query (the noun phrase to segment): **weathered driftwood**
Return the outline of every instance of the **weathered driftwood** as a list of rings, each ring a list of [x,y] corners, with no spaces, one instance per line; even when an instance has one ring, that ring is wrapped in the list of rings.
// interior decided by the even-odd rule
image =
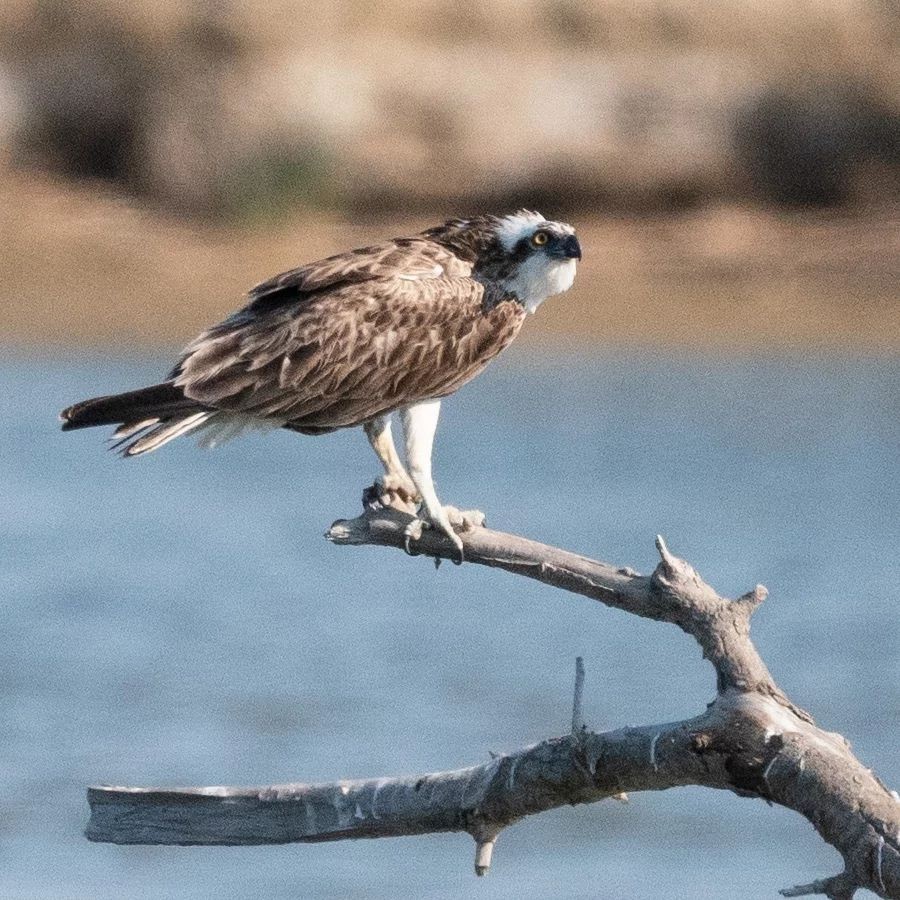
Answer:
[[[648,618],[675,624],[696,639],[717,673],[717,696],[702,715],[680,722],[595,733],[584,728],[581,698],[584,675],[579,660],[571,732],[466,769],[408,777],[250,788],[211,787],[163,790],[98,786],[89,790],[91,817],[86,836],[95,841],[149,844],[249,844],[318,841],[467,830],[476,840],[476,873],[483,874],[489,869],[494,841],[501,830],[521,817],[564,805],[623,797],[626,793],[692,784],[724,789],[783,805],[804,815],[845,860],[842,874],[781,892],[786,896],[821,894],[842,900],[863,886],[883,897],[900,899],[900,800],[854,757],[845,738],[819,729],[808,714],[791,703],[775,683],[749,638],[751,616],[767,594],[761,586],[734,601],[719,597],[688,564],[671,554],[662,540],[657,539],[661,562],[649,577],[510,534],[475,527],[463,535],[466,560],[520,574]],[[337,544],[373,544],[403,548],[407,512],[375,505],[355,520],[335,522],[326,536]],[[439,558],[455,559],[458,551],[439,533],[427,531],[415,545],[416,551]]]

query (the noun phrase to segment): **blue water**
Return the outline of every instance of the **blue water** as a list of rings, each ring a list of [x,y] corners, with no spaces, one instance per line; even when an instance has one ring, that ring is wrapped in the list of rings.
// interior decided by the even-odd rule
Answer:
[[[357,514],[360,489],[377,471],[369,447],[355,430],[316,439],[281,433],[247,439],[206,454],[185,440],[142,460],[123,462],[105,451],[100,431],[61,434],[54,419],[60,407],[86,396],[139,386],[165,371],[167,359],[9,359],[1,367],[3,426],[0,436],[0,588],[3,602],[0,662],[0,893],[3,898],[544,898],[754,898],[775,896],[777,888],[839,871],[840,859],[799,815],[720,792],[686,789],[553,812],[519,823],[500,836],[490,877],[474,879],[472,841],[465,835],[255,848],[122,848],[88,843],[81,835],[87,816],[87,784],[247,784],[419,772],[464,766],[567,729],[575,655],[587,661],[587,723],[597,729],[694,715],[712,698],[713,672],[682,633],[498,571],[432,564],[384,549],[331,547],[320,535],[334,518]],[[845,733],[861,759],[897,788],[898,678],[900,367],[897,360],[656,358],[618,354],[532,358],[529,348],[518,349],[444,406],[435,463],[443,500],[483,508],[493,525],[647,572],[655,565],[653,537],[658,531],[721,592],[734,597],[762,581],[772,593],[753,621],[756,642],[781,686],[825,727]]]

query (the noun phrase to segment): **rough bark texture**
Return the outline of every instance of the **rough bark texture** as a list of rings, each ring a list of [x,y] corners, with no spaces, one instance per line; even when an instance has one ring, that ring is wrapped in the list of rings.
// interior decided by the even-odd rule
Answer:
[[[767,595],[761,586],[734,601],[719,597],[688,564],[672,555],[660,537],[656,540],[662,561],[650,576],[642,575],[512,535],[474,527],[463,534],[466,561],[505,569],[651,619],[674,623],[696,639],[717,673],[717,697],[702,715],[686,721],[596,733],[584,729],[581,710],[582,667],[577,670],[572,732],[467,769],[411,777],[248,788],[213,787],[164,790],[97,786],[88,790],[91,814],[86,836],[95,841],[149,844],[249,844],[318,841],[467,830],[476,840],[475,872],[486,873],[498,832],[520,818],[559,806],[622,797],[627,792],[700,784],[766,800],[799,811],[842,856],[846,869],[836,876],[781,892],[786,896],[820,894],[842,900],[864,886],[884,898],[900,898],[900,800],[854,757],[844,737],[823,731],[777,687],[750,639],[750,616]],[[336,543],[404,547],[408,512],[372,504],[359,519],[335,522],[325,536]],[[458,552],[443,535],[426,531],[414,549],[437,559],[454,559]]]

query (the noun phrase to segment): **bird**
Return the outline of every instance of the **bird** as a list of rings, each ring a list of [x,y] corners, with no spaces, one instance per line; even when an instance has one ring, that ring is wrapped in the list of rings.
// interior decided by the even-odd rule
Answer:
[[[254,429],[284,428],[305,435],[317,435],[361,425],[384,470],[378,488],[416,506],[417,514],[406,530],[406,549],[428,526],[442,531],[463,559],[463,545],[451,522],[450,507],[444,507],[437,497],[432,474],[432,449],[442,401],[476,376],[514,340],[528,316],[546,299],[570,289],[583,253],[573,226],[524,209],[508,214],[457,218],[412,235],[341,253],[286,271],[251,288],[244,306],[188,343],[164,381],[144,388],[77,402],[60,413],[63,430],[116,424],[112,440],[125,458],[145,455],[184,435],[194,435],[208,448]],[[405,440],[406,466],[400,458],[391,433],[393,413],[399,413]]]

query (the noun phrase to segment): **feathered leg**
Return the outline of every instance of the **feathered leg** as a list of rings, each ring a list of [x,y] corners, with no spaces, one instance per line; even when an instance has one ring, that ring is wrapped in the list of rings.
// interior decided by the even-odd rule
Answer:
[[[443,507],[437,497],[432,478],[431,460],[433,444],[440,408],[440,400],[432,400],[409,406],[401,412],[405,438],[407,462],[411,478],[422,497],[427,520],[415,519],[406,530],[406,545],[409,553],[409,541],[420,538],[422,528],[430,524],[440,529],[452,542],[460,554],[459,562],[463,562],[463,543],[454,529],[454,523],[464,528],[483,524],[484,516],[476,511],[463,513],[453,507]]]
[[[415,485],[406,470],[398,454],[392,438],[390,416],[382,416],[372,421],[364,424],[363,428],[373,449],[384,467],[385,474],[379,480],[379,486],[386,495],[396,494],[405,502],[417,502],[420,498]]]

